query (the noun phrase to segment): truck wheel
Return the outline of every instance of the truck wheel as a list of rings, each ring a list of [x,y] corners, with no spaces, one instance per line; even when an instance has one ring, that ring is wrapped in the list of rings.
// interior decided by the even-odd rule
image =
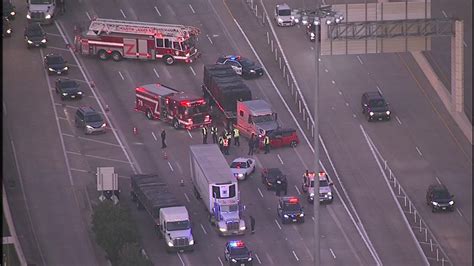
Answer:
[[[100,50],[99,49],[98,54],[99,59],[104,61],[109,59],[110,55],[104,50]]]
[[[112,54],[112,59],[115,61],[120,61],[124,58],[123,57],[120,52],[116,51],[115,50]]]
[[[295,141],[291,141],[290,146],[294,148],[295,147],[297,146],[297,142]]]
[[[173,64],[175,60],[173,59],[175,58],[170,55],[167,55],[163,57],[164,60],[166,65],[171,65]]]
[[[153,116],[151,110],[149,109],[146,110],[146,115],[147,119],[152,120],[153,120]]]
[[[179,121],[178,120],[174,120],[173,123],[173,127],[176,129],[180,129]]]

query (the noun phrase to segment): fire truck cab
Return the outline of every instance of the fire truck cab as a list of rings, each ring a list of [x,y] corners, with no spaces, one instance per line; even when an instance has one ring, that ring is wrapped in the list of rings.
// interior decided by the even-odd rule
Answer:
[[[169,123],[176,129],[183,128],[190,130],[194,128],[206,126],[211,123],[211,118],[209,112],[208,105],[202,97],[187,93],[181,92],[161,84],[148,84],[135,88],[136,96],[136,111],[144,112],[147,118],[151,120],[156,119]]]
[[[189,63],[193,62],[200,54],[195,46],[197,37],[201,31],[198,28],[190,26],[145,22],[95,18],[91,22],[87,31],[75,36],[75,51],[83,55],[97,55],[102,61],[111,58],[115,61],[119,61],[124,58],[133,59],[152,60],[163,59],[166,64],[170,65],[177,61]]]

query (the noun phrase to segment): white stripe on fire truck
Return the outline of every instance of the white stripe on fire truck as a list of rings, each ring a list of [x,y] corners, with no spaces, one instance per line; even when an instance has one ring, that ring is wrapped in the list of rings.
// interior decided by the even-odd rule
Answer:
[[[122,47],[125,45],[122,43],[117,43],[107,42],[97,41],[93,41],[89,40],[88,43],[91,44],[105,45],[112,46]]]

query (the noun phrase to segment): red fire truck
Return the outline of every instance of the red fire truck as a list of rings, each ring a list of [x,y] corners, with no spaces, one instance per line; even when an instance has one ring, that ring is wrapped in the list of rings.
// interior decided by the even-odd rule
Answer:
[[[136,103],[135,110],[138,111],[144,112],[148,119],[158,119],[170,123],[175,129],[184,128],[189,130],[194,128],[206,126],[211,123],[211,119],[207,102],[202,97],[184,92],[181,92],[161,84],[148,84],[136,88]]]
[[[170,65],[177,61],[182,61],[188,63],[193,62],[200,54],[195,46],[196,39],[200,32],[198,28],[190,26],[144,22],[130,21],[95,18],[91,22],[87,31],[75,36],[75,47],[77,52],[84,55],[97,55],[102,61],[111,58],[116,61],[120,61],[124,58],[129,58],[147,60],[163,59],[166,64]]]

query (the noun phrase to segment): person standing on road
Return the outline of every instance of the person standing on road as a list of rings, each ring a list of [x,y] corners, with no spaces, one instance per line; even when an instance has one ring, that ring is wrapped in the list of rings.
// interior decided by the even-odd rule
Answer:
[[[239,137],[240,139],[240,134],[239,129],[235,128],[233,129],[234,145],[236,146],[240,146],[240,142]]]
[[[166,140],[166,133],[164,128],[161,133],[162,149],[167,147],[165,140]]]
[[[214,124],[211,128],[211,134],[214,145],[215,144],[218,142],[218,130],[216,126]]]
[[[251,136],[251,138],[249,140],[248,144],[249,148],[248,155],[253,155],[254,149],[254,144],[255,138],[254,140],[255,136],[253,132]]]
[[[219,145],[221,151],[223,151],[223,149],[224,137],[222,136],[220,136],[218,141]]]
[[[255,232],[255,220],[253,216],[250,216],[251,233],[252,234],[256,233]]]
[[[229,139],[225,138],[224,137],[223,142],[224,154],[227,155],[229,155],[229,143],[230,143]]]
[[[269,153],[270,151],[270,140],[268,136],[269,135],[265,135],[264,140],[265,154]]]
[[[209,129],[205,126],[203,127],[202,127],[203,143],[203,144],[207,144],[208,130]]]

